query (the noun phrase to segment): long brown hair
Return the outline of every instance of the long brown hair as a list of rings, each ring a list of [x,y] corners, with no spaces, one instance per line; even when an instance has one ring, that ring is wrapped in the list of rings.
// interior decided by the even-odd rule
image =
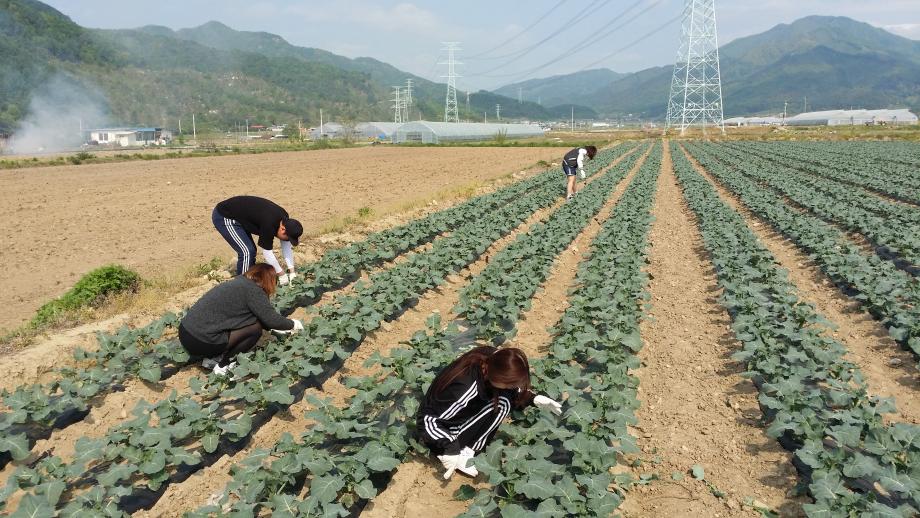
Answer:
[[[597,152],[597,150],[596,146],[590,145],[589,145],[585,147],[589,159],[593,160]]]
[[[515,404],[520,407],[525,405],[530,398],[531,385],[529,363],[525,354],[522,350],[515,348],[504,348],[500,349],[490,346],[482,346],[473,349],[464,354],[452,363],[436,377],[432,384],[432,394],[438,394],[443,391],[457,378],[466,374],[473,368],[479,368],[484,380],[489,383],[494,382],[510,387],[515,387],[519,389]],[[493,401],[493,406],[497,408],[498,396],[496,391]]]
[[[260,263],[253,266],[242,275],[251,280],[260,286],[266,294],[270,297],[275,293],[277,286],[277,274],[272,266],[264,263]]]

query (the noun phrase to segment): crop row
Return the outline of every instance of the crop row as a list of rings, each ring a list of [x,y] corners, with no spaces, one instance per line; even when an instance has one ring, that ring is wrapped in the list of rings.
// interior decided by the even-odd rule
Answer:
[[[168,314],[156,322],[137,330],[124,328],[114,335],[99,334],[97,350],[90,352],[79,350],[75,352],[78,368],[61,368],[55,381],[45,384],[22,385],[11,392],[4,392],[4,402],[11,411],[0,415],[0,452],[9,452],[14,460],[21,460],[27,456],[36,439],[47,435],[52,428],[65,426],[85,417],[92,400],[134,378],[154,383],[175,372],[189,360],[188,356],[175,340],[161,340],[165,328],[176,326],[178,320],[176,315]],[[558,174],[546,172],[490,194],[477,197],[456,206],[413,221],[407,224],[369,235],[366,239],[342,248],[329,251],[318,261],[299,268],[300,277],[290,286],[280,290],[275,304],[281,312],[288,313],[296,307],[312,304],[325,292],[339,288],[354,280],[361,273],[459,226],[467,221],[474,221],[529,192],[549,188],[558,182]],[[603,152],[609,158],[633,149],[627,145]]]
[[[836,224],[847,230],[860,233],[877,246],[881,248],[880,252],[886,256],[900,257],[910,265],[920,266],[920,229],[915,225],[895,225],[887,218],[856,205],[845,203],[833,196],[808,184],[804,179],[796,177],[795,172],[784,166],[761,158],[748,153],[738,152],[723,146],[710,145],[706,148],[728,163],[735,166],[746,175],[771,188],[775,189],[796,204],[831,222]]]
[[[325,401],[312,399],[313,410],[305,415],[313,424],[297,441],[288,434],[271,448],[257,451],[234,468],[233,479],[225,491],[220,506],[203,507],[194,515],[203,516],[229,510],[239,516],[250,516],[262,509],[270,510],[273,516],[346,516],[360,502],[374,497],[411,448],[424,453],[425,449],[411,438],[415,415],[425,390],[437,371],[456,357],[458,349],[476,340],[500,341],[513,333],[513,323],[550,271],[553,260],[577,235],[592,216],[596,215],[614,187],[638,159],[635,154],[605,176],[585,188],[576,199],[554,212],[545,223],[536,225],[497,254],[461,294],[462,302],[453,309],[459,319],[445,327],[436,313],[427,320],[428,331],[419,330],[405,348],[396,349],[387,356],[374,355],[366,364],[380,367],[375,375],[346,379],[346,385],[358,391],[345,408],[338,408]],[[492,321],[471,324],[471,315],[480,313],[485,307],[501,316],[500,321],[512,323],[502,327],[498,336]],[[308,495],[304,500],[297,499],[300,488],[308,482]],[[483,279],[487,279],[492,289],[481,289]],[[460,332],[459,323],[472,327]]]
[[[368,283],[358,283],[352,295],[336,297],[334,303],[321,307],[302,334],[269,344],[238,358],[239,365],[235,370],[236,380],[211,375],[192,379],[189,384],[197,395],[174,395],[154,405],[140,404],[134,411],[136,418],[112,429],[100,439],[78,439],[77,454],[69,464],[54,455],[41,459],[34,468],[22,468],[9,481],[7,493],[19,488],[29,491],[20,507],[64,505],[65,515],[87,509],[118,514],[117,503],[127,495],[129,508],[143,487],[155,492],[171,479],[187,476],[187,469],[179,471],[180,465],[199,466],[216,458],[220,443],[244,440],[255,425],[293,403],[296,396],[308,385],[317,385],[332,373],[369,332],[415,303],[421,294],[442,282],[446,275],[474,261],[490,244],[522,222],[528,215],[558,199],[558,188],[549,185],[456,229],[452,234],[436,241],[430,250],[410,256],[405,262],[371,276]],[[55,490],[63,482],[69,491],[63,495]]]
[[[898,199],[915,204],[920,204],[920,190],[917,186],[918,179],[914,177],[911,167],[903,164],[891,164],[887,166],[876,161],[867,161],[851,156],[846,156],[845,151],[838,147],[817,144],[808,146],[773,143],[745,143],[742,147],[746,150],[756,150],[776,158],[790,161],[800,168],[829,178],[867,188]]]
[[[823,318],[808,304],[799,299],[796,290],[768,250],[763,247],[740,215],[722,201],[713,186],[697,173],[675,143],[673,150],[675,169],[686,199],[697,218],[706,248],[716,268],[719,285],[724,291],[720,299],[732,318],[732,330],[743,347],[732,356],[747,366],[746,374],[760,390],[759,400],[767,425],[767,433],[795,454],[795,464],[815,502],[803,507],[808,516],[915,516],[920,506],[920,426],[903,423],[884,425],[883,414],[894,410],[894,401],[869,396],[859,368],[844,359],[845,348],[831,336]]]
[[[835,227],[810,214],[794,210],[784,203],[781,197],[761,187],[738,171],[740,166],[728,164],[717,159],[697,145],[692,145],[688,148],[704,167],[729,189],[738,195],[747,207],[809,254],[819,266],[845,293],[850,294],[869,312],[889,329],[890,336],[920,357],[920,280],[896,268],[894,264],[873,254],[864,252]]]
[[[651,216],[650,212],[661,164],[661,145],[657,143],[653,155],[645,162],[592,243],[587,259],[580,265],[567,309],[553,330],[554,335],[547,358],[532,361],[534,387],[559,401],[567,394],[565,413],[559,419],[530,408],[501,429],[496,441],[474,462],[481,473],[487,475],[492,488],[480,490],[465,517],[487,516],[500,512],[502,517],[611,516],[620,504],[622,495],[610,487],[626,487],[630,482],[630,475],[610,475],[622,455],[639,452],[627,428],[636,423],[638,379],[628,373],[640,365],[636,354],[642,346],[639,329],[648,277],[644,270]]]
[[[905,204],[888,201],[860,187],[835,180],[813,172],[820,169],[799,164],[786,160],[778,159],[749,146],[739,146],[733,143],[730,147],[737,150],[734,154],[748,156],[752,155],[761,159],[770,160],[779,164],[775,169],[779,169],[781,173],[774,170],[772,174],[780,174],[793,177],[798,182],[810,188],[822,191],[833,197],[839,203],[865,210],[889,220],[889,226],[896,226],[906,231],[912,227],[915,231],[920,224],[920,208]]]

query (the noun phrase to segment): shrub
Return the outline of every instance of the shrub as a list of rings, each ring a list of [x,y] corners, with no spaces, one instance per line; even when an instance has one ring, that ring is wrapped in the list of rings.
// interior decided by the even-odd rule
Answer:
[[[52,322],[63,314],[87,307],[96,307],[107,297],[119,293],[129,291],[136,291],[140,283],[140,276],[135,272],[118,265],[107,265],[91,271],[82,277],[70,290],[60,297],[47,303],[40,307],[30,323],[35,328]]]

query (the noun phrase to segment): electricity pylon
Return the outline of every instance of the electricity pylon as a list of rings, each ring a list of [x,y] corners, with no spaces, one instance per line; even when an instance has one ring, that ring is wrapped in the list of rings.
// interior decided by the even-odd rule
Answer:
[[[394,98],[390,100],[393,102],[392,108],[394,109],[394,123],[399,124],[403,122],[403,102],[401,99],[400,94],[401,88],[398,86],[394,86]]]
[[[406,94],[404,100],[405,107],[404,120],[405,122],[409,122],[410,119],[409,114],[410,109],[413,104],[412,89],[412,85],[413,81],[410,77],[406,81]]]
[[[667,128],[679,127],[682,135],[689,126],[702,126],[704,130],[708,126],[716,126],[724,133],[722,95],[715,6],[715,0],[686,0],[683,15],[681,42],[674,69],[667,113]]]
[[[456,75],[455,65],[463,64],[455,61],[455,52],[461,50],[458,42],[441,42],[446,46],[441,50],[446,50],[448,54],[448,61],[438,63],[441,64],[446,64],[448,68],[446,76],[440,76],[447,78],[447,88],[445,104],[445,111],[444,122],[459,122],[459,113],[457,104],[456,89],[456,78],[461,76]]]

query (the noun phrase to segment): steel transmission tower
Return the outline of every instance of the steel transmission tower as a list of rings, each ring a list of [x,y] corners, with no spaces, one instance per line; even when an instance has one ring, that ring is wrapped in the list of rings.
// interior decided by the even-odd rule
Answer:
[[[403,101],[400,96],[401,88],[398,86],[394,86],[394,98],[390,100],[393,102],[392,108],[394,109],[394,123],[399,124],[403,122]]]
[[[679,127],[682,135],[688,127],[695,126],[716,126],[724,133],[722,95],[715,6],[715,0],[686,0],[683,15],[681,42],[674,69],[667,113],[667,128]]]
[[[409,122],[410,118],[409,115],[410,109],[413,104],[412,89],[412,85],[413,81],[410,77],[406,81],[406,93],[404,102],[405,104],[405,111],[404,122]]]
[[[444,122],[459,122],[459,114],[457,102],[456,79],[458,76],[455,71],[455,65],[463,64],[455,61],[455,52],[461,50],[458,42],[441,42],[446,46],[441,50],[446,50],[448,54],[448,60],[438,64],[446,64],[448,68],[447,75],[442,77],[447,77],[447,88],[445,104],[445,113]]]

